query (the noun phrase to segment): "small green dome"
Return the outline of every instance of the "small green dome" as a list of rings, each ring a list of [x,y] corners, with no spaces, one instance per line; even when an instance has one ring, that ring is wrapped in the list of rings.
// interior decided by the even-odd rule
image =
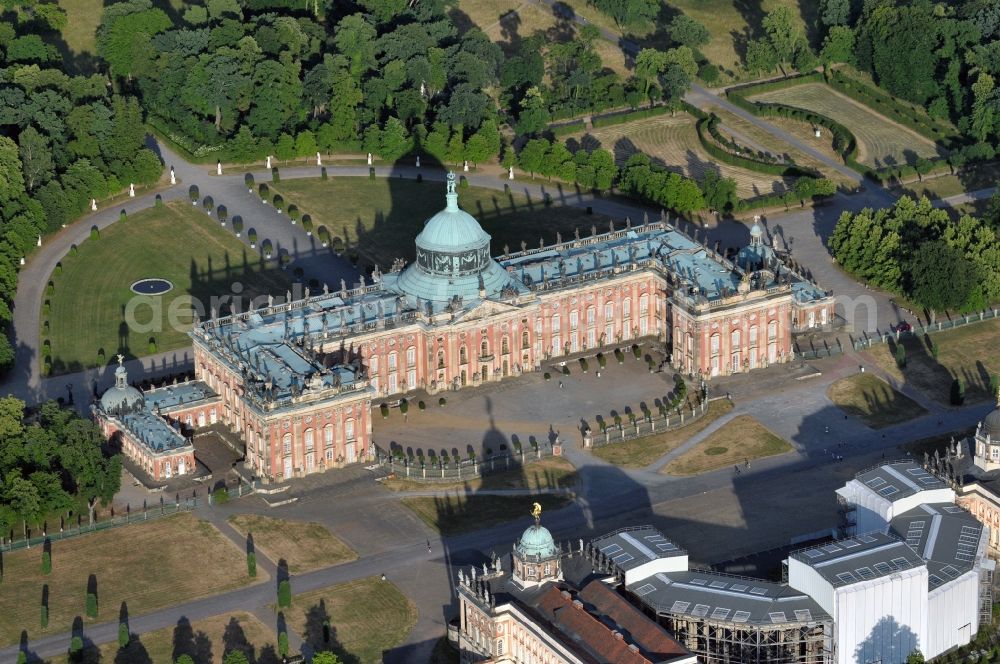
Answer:
[[[557,549],[550,532],[544,527],[536,524],[526,529],[516,547],[518,552],[522,557],[537,556],[540,558],[548,558],[557,554]]]

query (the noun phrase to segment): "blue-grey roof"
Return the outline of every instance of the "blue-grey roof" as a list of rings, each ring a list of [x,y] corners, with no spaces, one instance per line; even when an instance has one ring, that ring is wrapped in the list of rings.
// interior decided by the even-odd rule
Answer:
[[[967,510],[951,503],[935,503],[920,505],[893,518],[890,524],[890,532],[906,540],[906,544],[928,563],[929,578],[928,583],[931,590],[971,570],[978,563],[978,552],[983,532],[983,525]]]
[[[183,447],[189,445],[188,441],[174,428],[162,419],[144,408],[121,416],[119,420],[131,435],[154,452],[162,452]]]
[[[100,399],[100,408],[106,413],[112,414],[134,409],[143,406],[143,395],[141,391],[128,384],[126,370],[120,364],[115,371],[116,384],[107,389]]]
[[[517,543],[515,547],[520,555],[526,557],[537,557],[543,559],[556,555],[558,551],[551,534],[545,527],[535,524],[526,529]]]
[[[789,556],[812,568],[835,588],[893,574],[899,571],[923,566],[925,561],[905,543],[892,535],[879,532],[872,532],[796,551]]]
[[[454,188],[455,178],[453,173],[448,174],[448,192],[446,196],[446,207],[428,220],[423,230],[416,238],[416,246],[433,251],[452,252],[459,252],[469,249],[474,249],[489,245],[490,237],[481,227],[475,218],[461,209],[458,204],[458,195]]]
[[[208,385],[201,381],[188,381],[178,384],[149,390],[144,394],[146,407],[153,411],[167,412],[179,406],[189,406],[194,403],[218,398],[218,396]]]

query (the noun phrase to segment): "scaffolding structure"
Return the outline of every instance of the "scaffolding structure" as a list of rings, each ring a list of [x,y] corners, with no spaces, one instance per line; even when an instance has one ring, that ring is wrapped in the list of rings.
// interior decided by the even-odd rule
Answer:
[[[704,664],[830,664],[833,660],[833,621],[776,624],[742,623],[673,613],[660,607],[646,607],[654,612],[659,623]]]

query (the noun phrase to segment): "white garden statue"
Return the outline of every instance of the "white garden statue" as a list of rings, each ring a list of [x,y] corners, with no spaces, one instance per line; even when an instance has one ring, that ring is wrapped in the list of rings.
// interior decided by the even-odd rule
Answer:
[[[821,138],[822,134],[821,133],[821,129],[817,127],[817,128],[814,129],[814,135],[816,139]]]
[[[171,165],[170,172],[170,182],[171,186],[176,184],[176,180],[174,168]]]
[[[92,197],[91,206],[91,210],[93,211],[97,211],[96,199],[93,199]]]
[[[271,157],[269,154],[266,158],[266,167],[267,169],[271,169]]]
[[[317,150],[316,157],[316,165],[318,166],[322,166],[321,155],[322,154],[318,151]]]
[[[217,175],[221,176],[222,174],[222,168],[221,161],[217,161]]]
[[[135,196],[135,192],[134,183],[130,183],[129,190],[129,196],[132,198],[136,197]]]
[[[463,171],[465,172],[469,172],[469,162],[466,160],[465,159],[463,166]]]
[[[421,164],[420,158],[419,154],[416,158],[416,168],[420,168]]]
[[[38,235],[37,240],[37,247],[41,247],[42,245],[42,239],[41,235]]]
[[[510,166],[509,169],[508,173],[508,177],[509,181],[514,179],[514,175],[513,166]]]
[[[373,162],[373,157],[372,153],[369,152],[367,155],[367,163],[369,167],[372,166]]]

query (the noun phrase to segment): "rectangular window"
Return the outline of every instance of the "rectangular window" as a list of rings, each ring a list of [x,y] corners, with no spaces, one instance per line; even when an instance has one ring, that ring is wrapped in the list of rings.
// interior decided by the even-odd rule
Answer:
[[[570,329],[575,331],[578,327],[578,312],[574,311],[570,313]]]
[[[412,369],[407,372],[407,385],[409,389],[415,389],[416,385],[416,371]]]
[[[716,355],[719,351],[720,345],[720,337],[717,335],[713,335],[710,340],[710,345],[711,353]]]
[[[592,307],[587,310],[587,324],[592,326],[595,322],[596,316],[596,310]]]
[[[604,313],[605,320],[609,320],[613,319],[614,313],[614,305],[611,303],[606,303]]]
[[[542,332],[542,328],[543,324],[541,318],[536,318],[535,321],[535,333],[537,334],[541,334]]]
[[[552,338],[552,355],[558,355],[562,354],[561,339],[558,335]]]
[[[415,347],[411,347],[406,350],[407,365],[412,367],[415,363]]]
[[[355,436],[354,427],[354,420],[348,420],[345,424],[345,436],[346,440],[353,440]]]
[[[397,358],[396,353],[391,353],[388,359],[388,363],[389,371],[395,371],[397,367]]]
[[[623,312],[623,318],[629,318],[631,311],[631,299],[626,299],[622,302]]]
[[[561,323],[559,315],[552,316],[552,332],[559,332],[561,328]]]
[[[331,449],[327,449],[326,452],[326,460],[330,461],[331,460],[333,459],[333,450]]]

